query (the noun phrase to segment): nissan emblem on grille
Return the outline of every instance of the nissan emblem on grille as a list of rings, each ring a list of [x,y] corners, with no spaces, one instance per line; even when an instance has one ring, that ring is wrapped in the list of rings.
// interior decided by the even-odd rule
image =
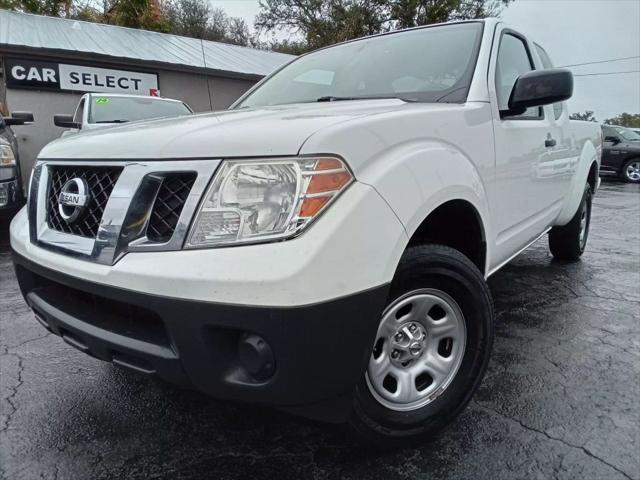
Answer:
[[[66,182],[62,188],[59,196],[58,205],[58,209],[61,216],[67,223],[72,223],[78,219],[85,210],[89,202],[90,198],[88,194],[89,189],[85,180],[77,177]]]

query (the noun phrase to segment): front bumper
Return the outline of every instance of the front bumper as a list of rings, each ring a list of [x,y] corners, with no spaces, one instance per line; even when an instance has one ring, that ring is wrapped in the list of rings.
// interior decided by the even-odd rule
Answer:
[[[218,398],[269,405],[314,418],[337,422],[345,421],[350,413],[352,389],[364,373],[379,319],[387,298],[388,284],[344,297],[311,305],[288,307],[259,307],[197,301],[147,294],[91,282],[44,267],[29,260],[14,251],[16,274],[24,297],[44,326],[73,346],[95,357],[187,387],[192,387]],[[269,344],[275,357],[275,373],[266,380],[255,379],[246,370],[238,355],[238,340],[246,333],[257,334]]]

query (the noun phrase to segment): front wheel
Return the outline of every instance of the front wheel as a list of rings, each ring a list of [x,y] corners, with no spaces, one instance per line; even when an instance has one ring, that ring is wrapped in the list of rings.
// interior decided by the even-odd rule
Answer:
[[[482,274],[469,259],[456,250],[442,245],[425,245],[407,248],[392,283],[389,301],[380,321],[367,369],[356,389],[354,411],[350,426],[363,439],[379,448],[393,448],[431,438],[454,419],[464,408],[480,384],[488,363],[493,337],[493,305],[490,293]]]
[[[640,158],[634,158],[626,162],[621,171],[621,175],[624,180],[631,183],[640,183]]]

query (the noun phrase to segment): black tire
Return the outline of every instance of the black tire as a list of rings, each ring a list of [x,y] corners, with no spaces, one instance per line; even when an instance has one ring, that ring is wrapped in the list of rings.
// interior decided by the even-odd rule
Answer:
[[[552,254],[558,260],[569,262],[574,262],[578,260],[584,252],[587,243],[590,226],[592,203],[592,190],[588,183],[585,188],[579,208],[570,222],[563,226],[556,226],[552,228],[549,234],[549,247]],[[585,214],[586,224],[584,234],[581,240],[581,223]]]
[[[620,172],[620,177],[625,181],[629,183],[640,183],[640,176],[631,176],[629,171],[629,167],[633,165],[637,167],[640,163],[640,158],[633,158],[626,161],[624,165]]]
[[[431,439],[454,419],[465,407],[479,386],[486,370],[490,355],[493,339],[493,324],[494,314],[492,297],[482,274],[468,258],[455,249],[440,245],[422,245],[408,248],[404,253],[392,282],[388,305],[392,305],[398,299],[415,290],[428,288],[437,289],[449,295],[458,305],[463,314],[466,327],[466,342],[460,365],[451,382],[439,396],[426,405],[411,411],[398,411],[383,406],[371,393],[364,372],[354,395],[354,411],[349,424],[353,432],[362,440],[374,448],[386,450],[403,447]]]

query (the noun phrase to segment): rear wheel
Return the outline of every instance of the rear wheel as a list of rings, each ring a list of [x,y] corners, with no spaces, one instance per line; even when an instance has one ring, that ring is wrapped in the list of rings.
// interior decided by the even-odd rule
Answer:
[[[354,411],[350,426],[363,439],[380,448],[392,448],[431,438],[454,419],[466,405],[479,385],[486,369],[493,339],[493,304],[486,282],[476,266],[466,257],[454,249],[439,245],[411,246],[405,253],[392,283],[389,302],[380,322],[367,369],[356,389]]]
[[[640,158],[634,158],[626,162],[621,171],[621,175],[624,180],[631,183],[640,183]]]
[[[584,252],[587,243],[590,225],[592,201],[592,193],[590,185],[587,184],[579,207],[576,213],[570,222],[566,225],[553,227],[549,234],[549,245],[552,255],[559,260],[566,261],[577,261]]]

